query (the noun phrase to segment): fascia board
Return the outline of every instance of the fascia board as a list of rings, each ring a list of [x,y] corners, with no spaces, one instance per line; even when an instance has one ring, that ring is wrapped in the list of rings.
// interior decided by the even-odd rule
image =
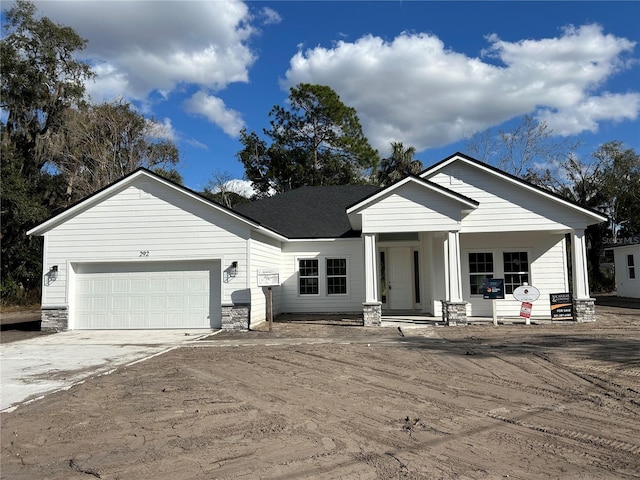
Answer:
[[[400,188],[410,182],[420,185],[425,188],[447,197],[472,209],[477,208],[479,204],[472,199],[468,199],[454,192],[448,190],[425,179],[414,176],[408,176],[384,189],[348,208],[346,212],[348,215],[358,213],[370,205],[389,195],[394,191]]]
[[[268,235],[278,239],[283,239],[284,237],[252,220],[233,211],[216,204],[185,187],[180,186],[145,169],[141,168],[133,172],[127,176],[80,201],[59,214],[49,219],[26,232],[27,235],[42,235],[53,228],[79,213],[87,209],[112,195],[115,192],[132,183],[140,177],[145,177],[151,180],[165,185],[197,201],[226,214],[239,221],[259,230]]]
[[[597,213],[558,196],[533,185],[527,182],[489,167],[476,160],[467,158],[461,154],[456,154],[430,167],[422,172],[419,176],[424,179],[441,170],[452,163],[459,161],[490,174],[503,179],[514,185],[525,189],[538,195],[546,198],[578,211],[581,213],[601,222],[608,221],[608,218],[604,215]]]

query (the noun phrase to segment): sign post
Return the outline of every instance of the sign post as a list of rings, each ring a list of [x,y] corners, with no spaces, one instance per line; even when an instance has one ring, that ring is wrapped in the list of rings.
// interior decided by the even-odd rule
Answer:
[[[267,287],[267,314],[269,325],[269,332],[272,332],[273,316],[272,286],[280,286],[279,275],[279,271],[276,269],[259,269],[257,275],[257,283],[259,287]]]
[[[525,318],[525,324],[530,326],[530,320],[533,302],[539,298],[540,294],[539,290],[535,287],[524,283],[524,284],[516,288],[513,293],[515,299],[522,302],[519,316]]]
[[[504,299],[504,280],[500,278],[485,278],[483,281],[483,299],[492,299],[492,310],[493,322],[494,326],[498,326],[497,311],[497,299]]]

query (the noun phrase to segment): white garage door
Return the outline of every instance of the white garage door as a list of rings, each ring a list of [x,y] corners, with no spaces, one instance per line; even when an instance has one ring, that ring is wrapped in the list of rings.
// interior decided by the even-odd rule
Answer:
[[[221,320],[220,297],[220,269],[218,262],[146,262],[141,264],[121,263],[89,264],[76,265],[75,298],[73,309],[74,329],[146,329],[179,328],[219,328]]]

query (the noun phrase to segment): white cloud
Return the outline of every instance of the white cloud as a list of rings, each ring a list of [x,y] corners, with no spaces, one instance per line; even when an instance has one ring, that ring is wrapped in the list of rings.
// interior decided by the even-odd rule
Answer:
[[[150,137],[154,138],[167,140],[173,143],[175,143],[177,139],[176,133],[169,118],[166,118],[161,122],[150,120],[146,120],[147,129],[147,133]]]
[[[606,93],[601,96],[588,97],[584,101],[565,109],[554,111],[550,109],[542,109],[537,116],[538,120],[545,121],[554,132],[560,135],[567,136],[580,133],[586,130],[594,133],[598,131],[599,122],[606,120],[615,122],[637,119],[640,109],[640,94],[636,93],[622,94],[614,94]]]
[[[86,86],[91,98],[97,101],[110,101],[117,97],[148,103],[151,94],[165,99],[178,89],[191,83],[215,93],[225,89],[229,84],[248,81],[248,71],[256,59],[247,42],[257,33],[251,23],[252,18],[248,6],[240,1],[109,1],[76,0],[72,1],[37,1],[38,13],[70,27],[88,41],[86,50],[82,52],[83,58],[91,63],[97,75],[97,79]],[[277,21],[277,13],[264,12],[271,21]],[[238,112],[230,112],[229,116],[235,116]]]
[[[282,86],[286,88],[302,82],[329,85],[338,93],[344,103],[356,109],[366,134],[373,146],[385,153],[393,140],[417,147],[418,151],[431,147],[440,147],[515,117],[540,111],[540,118],[548,121],[557,134],[567,135],[597,128],[597,122],[636,118],[640,109],[636,93],[598,95],[597,91],[613,74],[627,67],[622,57],[632,51],[636,43],[604,33],[599,25],[587,25],[578,28],[568,27],[556,38],[507,42],[494,35],[487,36],[490,46],[478,57],[473,57],[447,49],[438,37],[422,33],[403,33],[390,42],[369,34],[353,42],[339,41],[331,48],[318,47],[299,52],[292,58]]]
[[[186,111],[203,116],[213,123],[217,125],[227,134],[232,137],[237,137],[241,129],[245,126],[240,113],[234,110],[227,108],[223,101],[218,97],[210,95],[203,91],[199,91],[192,96],[185,104]]]
[[[265,7],[260,10],[260,16],[264,25],[268,25],[279,24],[282,20],[281,16],[273,9],[269,7]]]

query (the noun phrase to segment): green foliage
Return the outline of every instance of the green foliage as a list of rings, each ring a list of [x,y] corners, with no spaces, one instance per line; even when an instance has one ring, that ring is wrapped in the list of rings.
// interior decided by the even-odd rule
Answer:
[[[13,8],[5,12],[7,34],[1,41],[1,63],[3,72],[0,90],[1,108],[7,112],[4,134],[21,154],[22,161],[21,172],[27,176],[37,175],[46,162],[47,156],[40,148],[40,142],[47,134],[60,128],[63,115],[67,108],[80,102],[84,94],[84,81],[93,76],[89,65],[75,59],[75,54],[85,47],[86,41],[80,37],[69,27],[58,25],[45,17],[36,20],[34,3],[18,0]],[[3,142],[9,141],[3,137]]]
[[[19,0],[5,13],[5,35],[0,42],[0,58],[2,70],[0,89],[0,107],[6,115],[0,127],[2,150],[2,247],[0,292],[4,303],[18,303],[39,289],[41,283],[42,239],[27,237],[25,232],[71,203],[117,180],[140,166],[145,166],[180,184],[182,180],[174,166],[178,163],[178,150],[155,125],[133,110],[129,104],[121,102],[92,105],[84,101],[85,82],[94,76],[89,65],[78,60],[76,55],[87,43],[70,27],[58,25],[46,17],[36,18],[36,8],[32,2]]]
[[[404,147],[403,142],[391,142],[391,153],[390,157],[382,159],[377,175],[377,180],[381,186],[387,186],[409,175],[417,175],[423,170],[423,166],[421,162],[413,157],[416,151],[414,147]]]
[[[245,147],[236,155],[245,167],[245,175],[253,184],[258,197],[286,191],[305,185],[331,185],[367,182],[377,166],[378,156],[365,137],[355,110],[343,104],[337,94],[329,86],[302,84],[290,89],[288,109],[275,105],[270,112],[270,129],[265,129],[264,133],[271,141],[270,146],[254,132],[241,131],[240,141]]]

